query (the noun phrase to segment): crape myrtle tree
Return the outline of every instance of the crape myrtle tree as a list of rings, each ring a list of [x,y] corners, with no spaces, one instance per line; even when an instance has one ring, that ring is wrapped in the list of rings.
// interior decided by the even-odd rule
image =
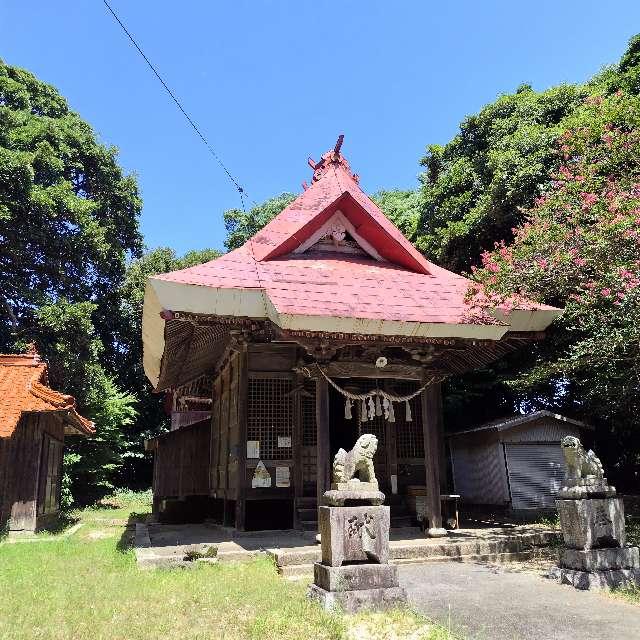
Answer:
[[[97,433],[92,442],[79,444],[74,457],[76,489],[90,486],[100,492],[109,490],[127,447],[119,427],[134,419],[133,396],[118,386],[114,378],[122,347],[118,342],[119,290],[129,258],[139,255],[142,246],[137,222],[142,207],[135,178],[124,174],[117,163],[116,149],[100,144],[90,126],[72,111],[56,89],[36,79],[30,72],[0,62],[0,317],[0,352],[21,352],[31,342],[50,364],[50,384],[76,396],[81,411],[95,421]]]
[[[549,340],[539,345],[535,361],[513,383],[516,390],[525,391],[530,400],[537,400],[532,390],[547,389],[537,397],[538,403],[549,402],[549,390],[553,390],[552,404],[569,407],[600,427],[600,446],[617,465],[618,476],[628,487],[640,480],[640,98],[619,89],[612,95],[591,95],[567,122],[567,128],[558,138],[554,151],[560,165],[526,214],[524,223],[515,228],[512,242],[497,241],[492,251],[482,252],[482,266],[474,272],[479,285],[472,290],[471,298],[482,306],[500,301],[508,306],[525,298],[562,307],[566,311],[555,324]]]

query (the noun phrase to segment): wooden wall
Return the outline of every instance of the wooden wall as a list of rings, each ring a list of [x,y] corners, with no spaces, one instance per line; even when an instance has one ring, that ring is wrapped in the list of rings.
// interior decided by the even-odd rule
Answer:
[[[211,459],[209,485],[212,494],[218,497],[228,499],[235,499],[236,495],[240,448],[239,443],[239,387],[243,364],[243,359],[238,352],[232,354],[215,379],[212,392],[211,438],[210,445]]]
[[[64,427],[61,419],[53,413],[32,413],[23,415],[11,437],[0,439],[0,528],[10,519],[10,530],[35,530],[38,525],[38,495],[43,437],[45,433],[60,442],[64,442]]]
[[[193,495],[209,495],[209,448],[211,428],[211,423],[208,420],[165,434],[156,439],[153,482],[153,493],[156,498],[165,498],[169,497],[180,498]]]

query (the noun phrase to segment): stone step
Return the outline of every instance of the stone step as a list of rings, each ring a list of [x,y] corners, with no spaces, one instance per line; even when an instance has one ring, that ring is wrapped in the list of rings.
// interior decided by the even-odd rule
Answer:
[[[457,556],[426,556],[410,558],[391,559],[389,563],[398,565],[425,564],[433,562],[492,562],[500,564],[515,561],[521,561],[531,558],[532,550],[526,551],[497,553],[473,554]]]
[[[317,508],[317,497],[301,497],[296,499],[296,506],[298,507],[313,508]]]
[[[392,559],[390,563],[398,566],[418,564],[427,564],[433,562],[491,562],[499,564],[526,560],[531,557],[531,550],[526,551],[499,553],[471,554],[454,557],[450,555],[437,556],[439,555],[408,558]],[[292,564],[278,565],[278,573],[285,578],[294,580],[305,579],[313,580],[313,564],[305,563],[300,564]]]
[[[446,542],[438,543],[426,538],[422,540],[413,540],[405,544],[392,543],[389,552],[391,561],[400,564],[417,563],[448,560],[452,561],[477,560],[502,562],[518,559],[518,553],[527,558],[534,546],[548,544],[557,539],[559,534],[552,531],[515,536],[511,536],[497,540],[488,540],[476,539],[469,542],[462,540],[458,541],[450,539]],[[313,563],[321,560],[321,550],[319,545],[288,549],[280,549],[274,552],[270,552],[280,570],[284,571],[284,567],[297,566],[296,571],[302,571],[299,567],[307,565],[310,571]]]
[[[279,569],[286,566],[305,565],[312,567],[313,563],[321,560],[321,552],[320,545],[314,545],[316,546],[299,547],[291,549],[284,549],[268,550],[267,554],[273,558],[276,564]]]
[[[285,565],[281,567],[278,567],[278,573],[285,578],[291,580],[295,580],[308,579],[309,581],[313,581],[314,572],[313,568],[313,564],[303,564],[299,565]]]

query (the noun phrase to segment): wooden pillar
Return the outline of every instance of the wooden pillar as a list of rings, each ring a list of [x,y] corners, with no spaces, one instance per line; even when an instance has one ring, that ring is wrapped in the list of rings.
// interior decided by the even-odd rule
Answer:
[[[330,483],[330,459],[329,408],[329,393],[328,382],[323,376],[319,376],[316,380],[316,417],[317,439],[317,495],[318,507],[322,503],[321,499],[325,491],[329,489]]]
[[[442,528],[442,520],[440,496],[440,464],[441,454],[439,432],[442,428],[442,414],[441,387],[440,383],[435,383],[428,386],[421,395],[423,422],[423,431],[425,458],[426,488],[426,504],[427,534],[431,537],[446,536],[446,530]]]
[[[238,417],[238,460],[236,478],[236,497],[235,528],[241,531],[245,529],[246,497],[246,479],[247,473],[246,469],[247,451],[248,379],[248,346],[246,342],[240,342],[238,346],[238,378],[237,389],[238,399],[237,403]]]
[[[303,472],[302,449],[303,444],[302,413],[302,402],[304,390],[304,377],[300,374],[296,374],[294,381],[295,388],[297,389],[293,401],[293,413],[294,421],[292,449],[293,457],[293,486],[294,490],[293,511],[293,523],[294,529],[300,529],[301,525],[298,519],[298,500],[303,496]]]

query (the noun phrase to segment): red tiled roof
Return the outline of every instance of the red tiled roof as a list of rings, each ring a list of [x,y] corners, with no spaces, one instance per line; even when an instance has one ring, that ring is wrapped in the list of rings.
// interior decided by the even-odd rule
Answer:
[[[254,260],[249,247],[244,246],[213,261],[176,272],[154,277],[180,283],[227,289],[264,288],[277,312],[283,314],[331,316],[436,323],[463,323],[469,321],[469,307],[464,300],[469,283],[467,279],[449,272],[425,275],[413,272],[392,264],[361,256],[324,252],[314,252],[287,255],[262,262]],[[485,322],[497,322],[491,318],[485,318]]]
[[[55,391],[47,386],[47,365],[39,360],[38,355],[0,355],[0,437],[11,437],[23,413],[36,412],[58,412],[66,423],[80,433],[90,435],[94,433],[93,423],[76,412],[75,399],[71,396]]]
[[[501,324],[490,315],[471,308],[465,297],[471,281],[429,262],[400,232],[361,189],[343,156],[330,150],[315,167],[314,182],[303,193],[242,247],[207,263],[157,276],[152,279],[220,289],[263,289],[278,313],[311,316],[328,316],[411,322],[455,324]],[[385,261],[381,262],[368,256],[316,251],[292,253],[325,224],[338,209],[348,219],[359,235],[372,246]],[[532,304],[529,309],[552,309],[547,306]]]

